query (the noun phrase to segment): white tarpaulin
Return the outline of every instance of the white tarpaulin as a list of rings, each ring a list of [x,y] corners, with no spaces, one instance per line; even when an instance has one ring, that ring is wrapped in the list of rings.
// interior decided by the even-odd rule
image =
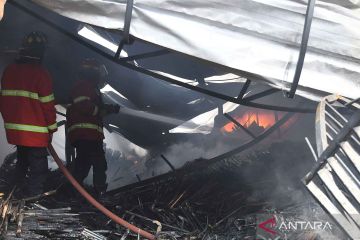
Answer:
[[[297,61],[304,23],[307,1],[300,0],[160,0],[134,0],[130,30],[130,34],[138,38],[181,52],[236,69],[263,76],[274,86],[282,88],[292,82]],[[360,0],[317,0],[314,15],[307,52],[299,86],[300,93],[304,93],[310,97],[317,91],[340,94],[352,98],[360,97]],[[71,18],[84,22],[107,28],[118,29],[123,29],[126,7],[126,0],[32,0],[36,3]]]

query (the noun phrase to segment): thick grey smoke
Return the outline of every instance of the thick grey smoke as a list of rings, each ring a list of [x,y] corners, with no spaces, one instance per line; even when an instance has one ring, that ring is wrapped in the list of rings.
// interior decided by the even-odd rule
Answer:
[[[193,160],[202,158],[205,159],[209,159],[224,153],[230,150],[236,146],[236,143],[239,143],[243,141],[241,138],[235,141],[227,142],[223,141],[223,136],[219,133],[215,135],[209,135],[205,141],[197,140],[199,141],[189,141],[178,143],[171,145],[163,155],[173,164],[175,168],[180,168],[186,163]],[[163,164],[157,171],[161,172],[165,172],[169,170],[169,166]]]
[[[200,158],[209,159],[229,151],[251,140],[251,139],[246,133],[241,130],[236,131],[230,136],[226,135],[219,129],[215,129],[211,134],[205,135],[189,135],[187,140],[175,143],[169,146],[165,152],[161,152],[160,154],[164,155],[177,169],[182,166],[187,162]],[[295,116],[289,125],[282,128],[280,133],[277,131],[252,148],[247,151],[253,151],[257,149],[263,149],[269,146],[276,141],[295,141],[304,142],[304,138],[307,137],[313,138],[314,115],[308,115],[304,114],[304,115]],[[147,168],[147,173],[154,172],[157,174],[168,172],[170,169],[168,165],[164,162],[160,156],[153,156],[152,164],[149,164]],[[147,176],[149,174],[143,173],[141,175]],[[291,158],[287,160],[291,163]]]

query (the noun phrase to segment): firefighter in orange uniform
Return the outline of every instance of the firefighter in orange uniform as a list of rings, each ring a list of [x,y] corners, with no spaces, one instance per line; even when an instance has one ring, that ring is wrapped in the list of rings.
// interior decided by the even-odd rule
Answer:
[[[17,155],[16,170],[13,181],[14,184],[20,185],[28,173],[29,181],[24,190],[26,195],[36,195],[43,192],[43,186],[48,171],[47,152],[47,146],[51,141],[53,133],[57,130],[56,117],[56,112],[54,104],[54,97],[52,87],[52,81],[50,75],[41,65],[45,50],[47,39],[43,33],[39,32],[32,32],[25,37],[20,52],[19,57],[15,63],[9,65],[4,71],[1,81],[1,97],[0,106],[1,112],[4,122],[8,143],[17,146]]]
[[[105,66],[94,59],[85,59],[81,65],[79,73],[79,79],[75,84],[71,92],[72,105],[67,110],[67,138],[76,150],[76,157],[73,164],[73,173],[75,178],[82,184],[84,180],[87,176],[91,167],[93,167],[93,182],[95,193],[99,196],[106,192],[107,185],[106,182],[106,174],[107,166],[103,144],[104,135],[103,132],[103,117],[108,114],[114,113],[118,113],[120,108],[118,105],[109,105],[103,103],[100,90],[105,84],[106,78],[108,73]]]

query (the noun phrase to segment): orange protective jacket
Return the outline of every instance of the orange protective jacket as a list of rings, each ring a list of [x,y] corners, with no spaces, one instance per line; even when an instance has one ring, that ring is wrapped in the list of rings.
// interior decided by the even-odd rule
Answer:
[[[10,144],[31,147],[47,147],[50,139],[50,135],[57,130],[56,117],[56,110],[54,104],[54,98],[51,78],[48,72],[39,64],[31,63],[19,64],[15,63],[8,66],[4,72],[1,81],[1,89],[0,108],[4,123],[7,139]]]
[[[72,104],[68,107],[67,112],[67,136],[69,141],[73,144],[80,140],[102,141],[104,139],[103,128],[103,123],[101,113],[100,111],[103,105],[101,94],[94,82],[85,80],[79,80],[74,86],[71,92],[71,96]]]

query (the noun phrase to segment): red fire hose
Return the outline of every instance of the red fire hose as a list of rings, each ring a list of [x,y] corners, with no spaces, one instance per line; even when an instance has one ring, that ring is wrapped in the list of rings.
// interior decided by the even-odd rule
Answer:
[[[134,232],[135,233],[140,235],[148,239],[153,240],[155,239],[155,236],[133,225],[121,218],[116,215],[110,211],[101,204],[90,195],[75,179],[63,164],[59,157],[58,156],[51,143],[48,147],[50,153],[53,157],[58,166],[65,176],[80,194],[90,203],[100,211],[111,219],[115,222]]]

